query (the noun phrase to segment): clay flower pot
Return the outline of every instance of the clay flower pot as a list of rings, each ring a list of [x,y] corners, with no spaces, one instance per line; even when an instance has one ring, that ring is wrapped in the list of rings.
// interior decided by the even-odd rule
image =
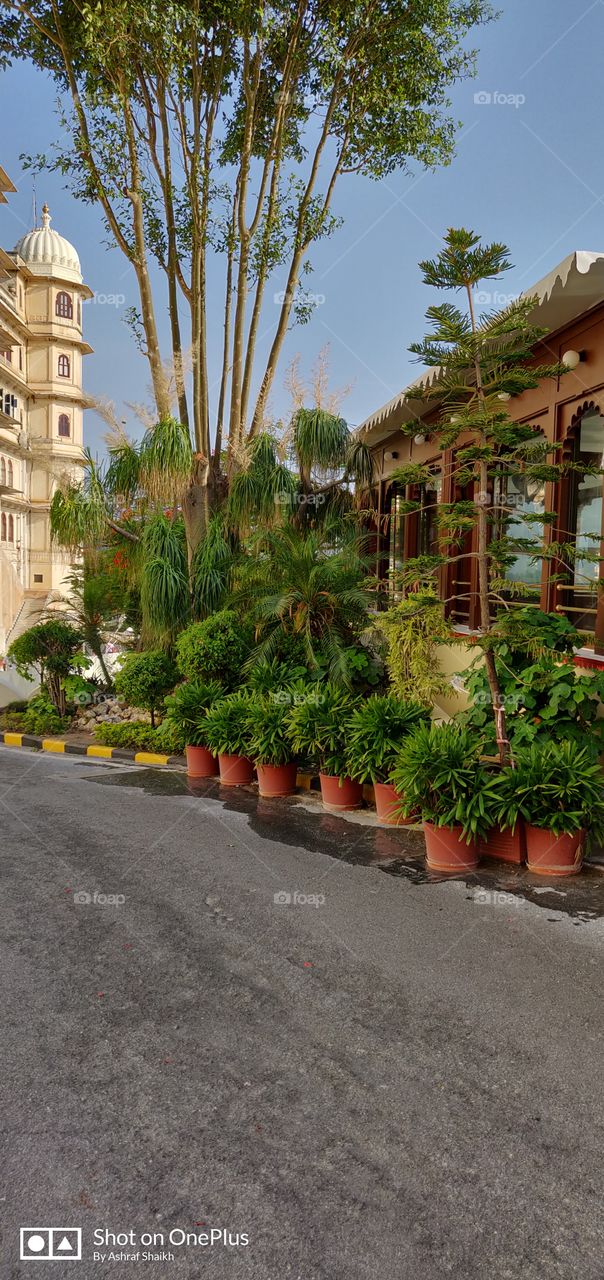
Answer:
[[[497,828],[492,828],[484,838],[480,840],[478,846],[479,856],[492,857],[516,865],[521,865],[525,862],[526,854],[526,840],[523,820],[519,820],[513,832],[509,829],[502,831]]]
[[[441,873],[461,873],[475,870],[478,864],[478,849],[477,842],[473,841],[469,844],[461,838],[461,828],[437,827],[425,820],[423,826],[426,845],[426,859],[428,868]]]
[[[193,746],[187,745],[185,749],[187,764],[187,773],[190,778],[207,778],[216,776],[218,773],[218,760],[205,746]]]
[[[252,761],[243,756],[226,754],[219,754],[218,758],[220,773],[220,781],[222,785],[235,786],[249,784],[253,781],[254,767]]]
[[[391,783],[383,783],[375,781],[374,790],[376,813],[378,820],[385,825],[409,825],[416,820],[412,817],[403,817],[397,812],[399,804],[403,797]]]
[[[345,777],[341,778],[320,773],[320,781],[323,804],[330,809],[337,810],[350,810],[360,808],[362,801],[362,784]]]
[[[277,766],[257,764],[256,769],[259,787],[259,794],[264,797],[274,797],[290,795],[296,791],[297,764],[293,761],[284,765]]]
[[[573,875],[581,871],[585,833],[582,829],[570,835],[565,833],[557,835],[549,830],[526,824],[526,835],[527,863],[529,871],[536,874],[555,876]]]

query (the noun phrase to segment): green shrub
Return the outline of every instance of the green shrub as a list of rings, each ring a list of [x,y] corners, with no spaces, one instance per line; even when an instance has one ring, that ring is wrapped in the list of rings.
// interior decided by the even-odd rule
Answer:
[[[387,782],[397,761],[403,740],[419,722],[429,722],[429,714],[426,708],[418,703],[403,701],[391,694],[381,696],[375,695],[367,699],[352,715],[347,748],[347,763],[350,777],[361,782]]]
[[[497,780],[498,803],[496,817],[501,826],[513,828],[520,817],[533,826],[550,831],[554,834],[572,834],[585,828],[601,839],[604,832],[604,779],[599,764],[593,760],[588,749],[570,741],[559,743],[544,741],[516,751],[514,758],[515,767],[502,770]]]
[[[438,645],[450,642],[451,632],[444,615],[444,607],[432,591],[410,592],[408,597],[376,617],[376,624],[386,637],[387,647],[386,664],[395,695],[402,699],[413,699],[430,708],[435,698],[450,691],[449,682],[439,666],[436,650]]]
[[[5,712],[23,712],[27,710],[29,704],[27,699],[16,699],[6,704],[2,710]]]
[[[217,680],[227,689],[233,689],[242,681],[242,668],[251,651],[253,640],[252,628],[233,611],[222,610],[187,628],[179,635],[176,645],[178,669],[184,678],[193,681]]]
[[[286,716],[287,730],[294,751],[322,772],[331,776],[347,776],[347,759],[346,754],[353,712],[359,704],[345,688],[326,682],[306,690],[306,699],[291,707]]]
[[[34,695],[27,705],[27,709],[23,717],[23,727],[26,733],[37,735],[54,735],[64,732],[69,728],[70,722],[69,718],[60,716],[57,711],[46,690],[42,689],[38,694]]]
[[[210,706],[224,696],[224,690],[218,681],[191,681],[179,685],[172,694],[164,699],[167,712],[166,722],[169,722],[183,745],[196,746],[205,745],[206,713]]]
[[[7,656],[15,665],[17,672],[26,679],[33,680],[32,667],[37,674],[59,716],[64,716],[66,709],[64,682],[66,677],[89,666],[91,661],[82,652],[83,634],[69,623],[58,617],[32,626],[15,639],[8,648]]]
[[[154,745],[153,749],[160,753],[171,755],[183,755],[185,750],[186,743],[185,736],[175,723],[166,717],[162,722],[154,731]]]
[[[400,810],[407,816],[419,811],[423,820],[439,827],[460,827],[463,838],[469,843],[473,838],[484,834],[495,822],[495,815],[499,797],[497,777],[480,762],[481,740],[469,730],[455,723],[443,724],[419,724],[403,742],[391,780],[405,798]]]
[[[97,726],[94,732],[96,740],[103,745],[112,746],[128,750],[142,750],[153,751],[157,749],[155,735],[157,731],[147,724],[128,721],[119,723],[103,723]]]
[[[604,673],[578,671],[573,664],[572,649],[580,645],[580,635],[566,619],[556,614],[546,614],[538,610],[524,609],[499,619],[487,643],[494,653],[507,731],[513,753],[533,743],[574,741],[580,748],[586,748],[594,761],[604,748],[604,719],[599,718],[599,710],[604,699]],[[473,702],[470,707],[459,720],[481,735],[486,753],[495,754],[497,748],[491,695],[485,665],[478,659],[470,670],[463,673],[464,686]]]
[[[252,692],[261,694],[281,690],[293,682],[309,678],[307,669],[303,662],[289,661],[276,658],[258,663],[250,669],[246,679],[246,685]]]
[[[251,735],[250,744],[250,756],[257,764],[275,766],[287,764],[292,760],[294,754],[288,731],[288,723],[287,718],[289,707],[275,698],[259,696],[250,700],[248,710],[248,721]]]
[[[205,728],[206,745],[215,754],[250,756],[251,748],[251,732],[249,720],[250,698],[246,691],[238,691],[214,703],[207,713]]]
[[[12,711],[4,708],[0,713],[0,726],[3,731],[25,731],[25,713],[22,711]]]
[[[150,650],[142,653],[131,653],[124,659],[120,670],[115,677],[115,687],[117,695],[124,699],[129,706],[150,711],[152,727],[155,727],[155,712],[162,703],[164,698],[174,687],[179,676],[172,658],[163,650]]]

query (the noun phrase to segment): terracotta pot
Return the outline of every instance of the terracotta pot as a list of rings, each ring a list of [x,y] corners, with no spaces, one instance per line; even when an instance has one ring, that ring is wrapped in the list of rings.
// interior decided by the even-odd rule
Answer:
[[[522,865],[526,858],[526,840],[523,821],[517,821],[513,834],[509,829],[502,831],[497,828],[492,828],[483,839],[479,841],[478,848],[479,856],[492,857],[516,865]]]
[[[187,745],[185,749],[186,755],[188,776],[192,778],[207,778],[216,776],[218,773],[218,760],[205,746],[191,746]]]
[[[362,803],[362,785],[346,777],[340,778],[320,773],[320,779],[322,799],[325,806],[335,810],[350,810],[359,808]]]
[[[426,859],[428,868],[443,873],[455,873],[473,871],[478,866],[478,849],[477,842],[473,841],[469,844],[461,838],[460,828],[437,827],[424,820],[423,826],[426,845]]]
[[[408,825],[416,820],[412,817],[405,818],[397,814],[398,805],[403,797],[391,783],[374,782],[374,787],[376,814],[379,821],[386,825]]]
[[[220,771],[220,781],[222,785],[233,786],[249,784],[253,781],[254,767],[252,761],[243,756],[227,754],[219,754],[218,758]]]
[[[582,830],[571,835],[567,834],[557,835],[549,830],[526,824],[526,835],[527,863],[529,871],[536,874],[555,876],[573,875],[579,872],[582,866],[583,848],[585,832]]]
[[[256,766],[260,795],[264,797],[273,797],[290,795],[296,791],[297,764],[292,762],[281,766],[261,765]]]

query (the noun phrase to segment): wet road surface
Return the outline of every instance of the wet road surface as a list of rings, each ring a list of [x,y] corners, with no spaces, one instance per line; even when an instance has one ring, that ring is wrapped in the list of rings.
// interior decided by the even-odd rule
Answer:
[[[0,749],[2,916],[1,956],[3,1069],[0,1080],[3,1139],[1,1276],[30,1276],[30,1262],[19,1260],[19,1227],[82,1228],[83,1262],[49,1264],[48,1275],[107,1276],[201,1276],[354,1280],[368,1278],[507,1280],[601,1280],[602,1025],[603,877],[597,870],[550,887],[521,871],[486,864],[473,876],[441,882],[425,874],[420,833],[377,828],[364,814],[352,820],[323,813],[315,797],[263,802],[251,790],[223,791],[213,782],[189,786],[184,775]],[[95,1232],[133,1234],[127,1246],[94,1245]],[[223,1234],[212,1244],[201,1243],[212,1229]]]

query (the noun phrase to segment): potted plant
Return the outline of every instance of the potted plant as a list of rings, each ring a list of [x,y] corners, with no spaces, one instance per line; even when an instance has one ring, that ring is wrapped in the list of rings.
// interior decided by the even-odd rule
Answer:
[[[580,870],[586,834],[588,830],[601,838],[604,831],[604,781],[599,763],[593,760],[589,747],[571,741],[537,743],[516,752],[513,769],[504,770],[499,780],[499,799],[497,815],[501,828],[513,828],[517,820],[524,819],[526,838],[526,853],[528,869],[537,874],[556,876],[575,874]]]
[[[405,816],[418,810],[422,818],[426,843],[427,864],[431,869],[449,873],[474,870],[478,863],[478,840],[494,823],[494,810],[497,794],[494,776],[480,760],[480,740],[466,728],[452,722],[447,724],[419,724],[404,740],[392,777],[395,787],[405,798],[401,806]]]
[[[164,704],[167,710],[166,718],[173,726],[184,747],[187,761],[187,771],[189,776],[195,778],[213,777],[218,773],[218,760],[206,746],[206,713],[209,707],[223,695],[223,690],[218,681],[187,681],[178,686],[173,694],[164,699]]]
[[[400,806],[401,797],[390,779],[404,738],[419,723],[429,721],[429,712],[421,704],[402,700],[391,694],[370,696],[351,716],[347,750],[347,762],[350,775],[356,781],[373,784],[378,819],[388,825],[395,825],[412,820],[403,818]]]
[[[251,741],[249,718],[250,699],[247,691],[239,691],[216,701],[206,714],[205,729],[206,742],[211,751],[218,756],[221,784],[234,786],[252,783],[254,770],[252,761],[250,757]]]
[[[287,731],[286,716],[289,704],[268,693],[266,697],[256,696],[250,699],[248,711],[248,721],[250,729],[250,752],[256,766],[260,795],[264,797],[284,796],[293,793],[296,788],[297,765]]]
[[[325,806],[338,811],[359,808],[362,802],[362,785],[351,779],[348,772],[346,752],[352,714],[358,704],[347,690],[328,682],[308,690],[305,701],[299,701],[290,710],[287,717],[288,732],[294,752],[309,759],[319,771],[322,797]]]

